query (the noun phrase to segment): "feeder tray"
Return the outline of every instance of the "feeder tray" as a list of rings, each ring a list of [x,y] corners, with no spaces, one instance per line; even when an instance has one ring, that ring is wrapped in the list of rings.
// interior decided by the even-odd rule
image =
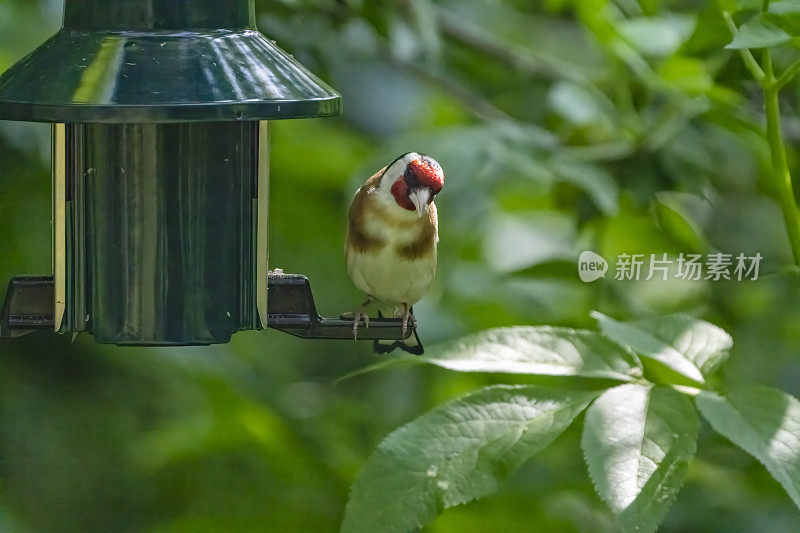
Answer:
[[[269,299],[267,322],[269,327],[305,339],[353,340],[353,319],[323,317],[318,314],[309,280],[306,276],[293,274],[270,274],[268,279]],[[7,289],[5,302],[0,311],[0,338],[14,338],[37,331],[54,329],[53,307],[54,295],[54,281],[52,277],[19,277],[11,280]],[[413,326],[402,335],[402,319],[371,318],[368,325],[359,326],[358,338],[362,340],[396,340],[409,338],[414,334]]]

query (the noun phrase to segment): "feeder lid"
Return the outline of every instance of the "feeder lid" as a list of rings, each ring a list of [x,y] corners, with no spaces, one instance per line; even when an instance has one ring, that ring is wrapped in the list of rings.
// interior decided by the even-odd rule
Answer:
[[[47,122],[149,122],[263,120],[338,115],[340,107],[340,95],[255,29],[254,0],[116,0],[66,0],[63,29],[0,76],[0,119]]]

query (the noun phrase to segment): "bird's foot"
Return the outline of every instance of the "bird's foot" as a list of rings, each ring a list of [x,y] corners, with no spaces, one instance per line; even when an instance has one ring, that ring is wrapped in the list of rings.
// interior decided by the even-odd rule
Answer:
[[[365,327],[369,328],[369,317],[366,312],[366,308],[369,304],[375,302],[374,298],[370,296],[361,306],[354,314],[353,329],[353,336],[355,341],[359,340],[358,339],[358,328],[361,321],[363,319]]]
[[[404,302],[404,313],[402,317],[402,337],[405,339],[408,331],[409,321],[414,329],[417,326],[416,319],[413,314],[413,308]]]
[[[369,328],[369,317],[364,311],[362,307],[359,311],[355,312],[354,316],[353,329],[353,336],[355,341],[359,340],[358,339],[358,328],[362,318],[365,326],[365,327]]]

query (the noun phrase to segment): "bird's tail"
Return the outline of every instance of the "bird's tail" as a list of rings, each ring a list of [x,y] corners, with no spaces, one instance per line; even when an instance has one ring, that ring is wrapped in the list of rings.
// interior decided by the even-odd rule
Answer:
[[[424,348],[420,340],[415,327],[409,323],[409,326],[413,328],[413,335],[407,339],[403,340],[375,340],[373,346],[375,353],[384,354],[391,352],[396,349],[399,348],[413,355],[422,355],[424,352]],[[382,313],[378,311],[379,318],[383,317]]]

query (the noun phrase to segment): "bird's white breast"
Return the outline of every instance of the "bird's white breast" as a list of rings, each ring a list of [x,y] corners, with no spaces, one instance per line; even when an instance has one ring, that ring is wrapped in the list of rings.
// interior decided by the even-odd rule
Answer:
[[[348,271],[355,285],[364,292],[372,296],[386,307],[390,307],[404,303],[411,305],[420,300],[427,290],[435,275],[437,264],[437,256],[435,246],[431,252],[416,259],[409,259],[400,255],[397,250],[398,246],[412,242],[419,234],[418,228],[413,225],[401,225],[387,224],[378,217],[368,217],[365,224],[370,234],[382,240],[385,244],[381,249],[363,252],[348,250],[346,259]]]

